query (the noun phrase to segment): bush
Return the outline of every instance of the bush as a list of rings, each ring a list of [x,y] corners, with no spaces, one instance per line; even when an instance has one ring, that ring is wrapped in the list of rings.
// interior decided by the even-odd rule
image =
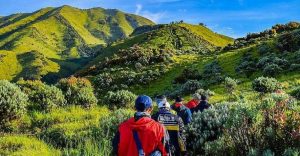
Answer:
[[[7,126],[4,125],[8,123],[12,120],[20,117],[26,113],[26,108],[28,104],[27,102],[28,98],[27,95],[23,93],[19,87],[5,80],[0,80],[0,129]]]
[[[216,107],[213,107],[202,112],[198,112],[193,114],[193,122],[189,124],[186,128],[187,134],[187,145],[191,151],[191,155],[203,154],[205,145],[206,144],[210,142],[218,139],[223,133],[223,128],[227,118],[228,105],[218,104],[217,103]]]
[[[131,92],[126,90],[118,90],[120,91],[113,92],[109,91],[105,97],[103,102],[107,103],[112,109],[113,107],[120,108],[132,108],[134,101],[137,96]]]
[[[234,90],[238,87],[237,86],[238,81],[229,77],[226,77],[225,80],[225,88],[229,94],[233,94]]]
[[[109,73],[103,73],[98,75],[94,78],[93,83],[96,87],[95,88],[97,92],[97,93],[101,94],[104,91],[108,89],[112,86],[114,81],[111,74]]]
[[[225,79],[224,78],[222,74],[223,70],[222,69],[217,61],[213,61],[212,63],[205,65],[204,70],[202,76],[203,74],[203,80],[204,80],[210,84],[216,84],[221,82]]]
[[[49,86],[45,84],[40,81],[26,81],[22,80],[17,83],[19,85],[23,92],[24,92],[28,95],[30,102],[30,108],[35,110],[44,111],[49,111],[54,108],[65,105],[65,99],[63,94],[61,90],[54,86]]]
[[[80,105],[86,108],[89,108],[97,104],[98,101],[95,96],[93,92],[94,91],[92,85],[91,87],[91,83],[87,80],[88,79],[82,78],[71,77],[66,79],[62,79],[57,83],[57,87],[61,89],[64,93],[68,104],[73,105]]]
[[[212,91],[208,89],[209,90],[199,89],[195,92],[202,96],[203,95],[207,97],[211,97],[211,96],[215,95],[215,92]]]
[[[5,155],[24,156],[34,155],[37,156],[47,156],[60,155],[59,151],[52,148],[43,142],[35,138],[21,135],[10,135],[6,136],[0,137],[0,155],[7,156]]]
[[[236,72],[243,74],[244,74],[248,77],[250,76],[257,70],[255,66],[256,66],[256,62],[251,56],[251,54],[247,54],[245,55],[244,55],[238,66],[236,68]]]
[[[275,91],[279,89],[281,89],[281,85],[280,84],[277,80],[273,78],[263,77],[258,77],[260,78],[256,78],[252,83],[252,88],[256,91],[262,93],[270,93]]]
[[[182,85],[182,89],[181,89],[184,94],[188,94],[193,93],[197,90],[201,88],[202,88],[203,85],[198,81],[196,80],[190,80],[188,81],[184,84]]]
[[[283,69],[276,64],[269,64],[265,66],[263,70],[263,75],[268,76],[273,76],[277,75],[283,71]]]
[[[299,100],[300,100],[300,87],[298,87],[294,89],[291,93],[292,97],[293,96]]]
[[[175,80],[176,83],[184,83],[188,81],[189,80],[199,80],[201,79],[201,75],[199,71],[197,69],[193,69],[187,68],[188,69],[184,69],[182,73],[181,72],[180,76],[176,77]]]

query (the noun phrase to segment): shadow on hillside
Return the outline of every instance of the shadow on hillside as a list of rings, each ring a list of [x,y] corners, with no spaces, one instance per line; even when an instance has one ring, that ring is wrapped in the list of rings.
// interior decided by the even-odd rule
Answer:
[[[92,58],[81,58],[77,59],[70,59],[64,60],[52,59],[48,59],[50,60],[58,64],[59,64],[60,68],[59,72],[55,73],[51,72],[44,76],[43,75],[42,81],[46,82],[50,84],[52,84],[56,83],[59,79],[71,76],[72,75],[77,71],[83,68],[91,59]]]

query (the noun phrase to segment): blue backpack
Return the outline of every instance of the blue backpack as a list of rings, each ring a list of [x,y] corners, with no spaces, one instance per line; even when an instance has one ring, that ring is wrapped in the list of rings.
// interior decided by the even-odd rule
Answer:
[[[136,131],[133,130],[133,135],[138,151],[138,156],[145,156],[145,153],[142,147],[141,141],[140,140]],[[153,151],[150,155],[151,156],[162,156],[162,153],[158,150]]]

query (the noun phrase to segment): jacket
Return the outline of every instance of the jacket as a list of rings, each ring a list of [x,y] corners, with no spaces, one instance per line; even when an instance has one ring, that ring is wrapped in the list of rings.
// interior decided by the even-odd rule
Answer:
[[[171,107],[172,109],[176,111],[178,116],[181,117],[185,125],[189,124],[192,120],[192,114],[189,108],[188,108],[182,104],[180,103],[174,103]]]
[[[166,156],[168,155],[167,151],[165,144],[166,144],[166,140],[168,140],[167,135],[163,126],[155,121],[149,117],[143,117],[136,120],[135,118],[131,118],[128,120],[120,124],[118,131],[115,136],[113,142],[113,149],[115,154],[119,156],[138,156],[138,151],[133,135],[133,130],[137,131],[138,136],[141,141],[142,147],[146,155],[147,156],[151,153],[156,150],[158,150],[163,154],[161,155]]]
[[[186,104],[186,107],[190,109],[191,113],[195,112],[194,111],[194,110],[199,103],[195,100],[194,99],[190,101]]]
[[[203,112],[203,110],[210,108],[211,105],[206,101],[204,100],[203,102],[203,100],[198,104],[200,105],[196,106],[196,109],[195,107],[194,112],[200,112],[198,111]]]
[[[169,110],[165,109],[160,109],[159,112],[158,112],[151,117],[162,124],[163,124],[168,132],[170,139],[169,146],[168,150],[169,148],[171,155],[179,156],[182,154],[180,153],[186,152],[186,140],[184,134],[184,124],[182,120],[179,116],[176,115],[171,113]]]

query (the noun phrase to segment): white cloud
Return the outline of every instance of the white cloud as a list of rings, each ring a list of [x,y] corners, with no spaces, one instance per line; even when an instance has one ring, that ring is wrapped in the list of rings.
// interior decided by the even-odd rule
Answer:
[[[136,7],[135,14],[138,14],[136,15],[140,14],[140,10],[141,11],[143,6],[141,4],[137,4]]]
[[[161,20],[160,19],[164,17],[165,13],[162,12],[154,13],[147,11],[143,11],[141,14],[141,16],[145,17],[151,20],[156,23],[157,23]]]
[[[151,20],[156,23],[158,23],[163,16],[164,18],[165,13],[163,12],[151,12],[147,10],[143,10],[143,6],[141,4],[137,4],[136,7],[135,14],[142,16]]]

